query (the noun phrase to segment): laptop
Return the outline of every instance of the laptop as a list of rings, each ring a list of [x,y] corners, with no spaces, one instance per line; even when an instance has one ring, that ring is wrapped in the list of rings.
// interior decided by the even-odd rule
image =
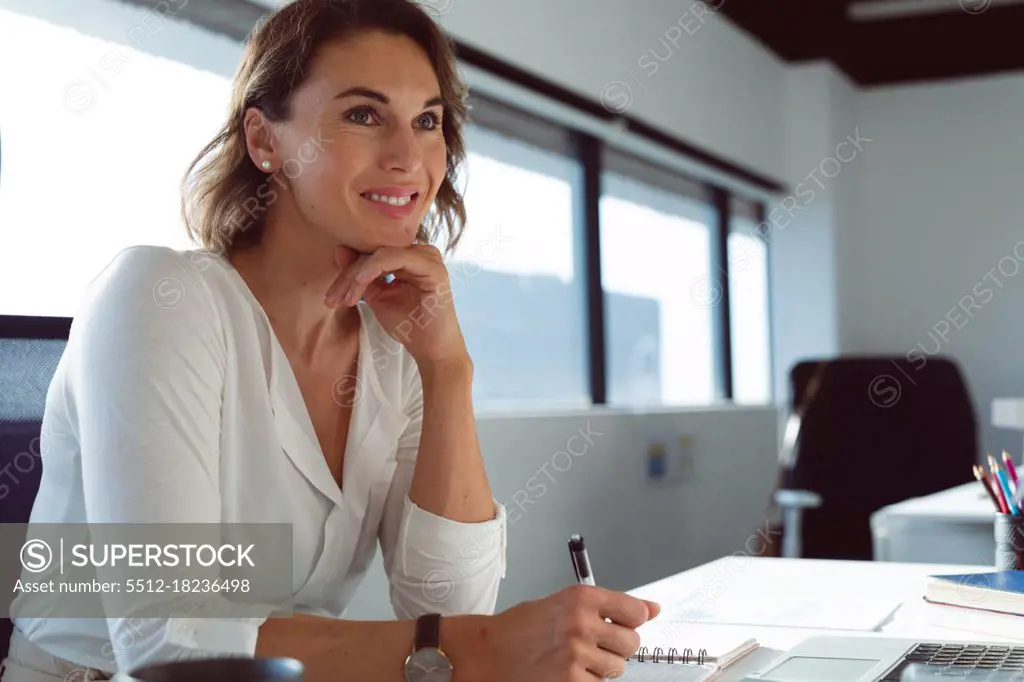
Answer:
[[[875,636],[816,636],[808,638],[769,664],[760,672],[747,678],[759,682],[923,682],[927,680],[989,680],[993,682],[1024,682],[1024,631],[1019,645],[981,641],[945,640],[924,640]]]

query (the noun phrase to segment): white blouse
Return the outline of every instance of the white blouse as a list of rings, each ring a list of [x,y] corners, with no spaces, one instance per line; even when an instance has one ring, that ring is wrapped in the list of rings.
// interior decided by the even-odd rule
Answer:
[[[481,523],[459,523],[419,509],[408,497],[422,425],[422,390],[415,362],[379,324],[366,304],[358,304],[362,321],[357,382],[346,387],[354,402],[344,460],[342,490],[329,472],[293,371],[260,305],[228,259],[203,251],[177,251],[166,247],[138,246],[122,250],[92,283],[71,328],[69,341],[48,392],[43,423],[43,473],[31,523],[155,523],[286,522],[292,524],[295,612],[340,618],[381,545],[395,616],[410,619],[424,613],[493,613],[505,567],[505,508],[495,501],[495,519]],[[150,619],[144,629],[126,619],[17,618],[14,624],[42,649],[74,663],[114,673],[152,662],[216,655],[253,655],[262,618]]]

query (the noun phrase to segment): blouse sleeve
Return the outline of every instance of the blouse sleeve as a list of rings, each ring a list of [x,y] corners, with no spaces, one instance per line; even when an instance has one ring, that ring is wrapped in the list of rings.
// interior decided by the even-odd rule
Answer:
[[[80,445],[86,516],[90,524],[139,523],[217,524],[222,520],[219,484],[220,417],[227,353],[217,310],[201,274],[185,255],[163,247],[133,247],[120,252],[92,284],[81,311],[74,319],[66,354],[68,381],[65,395]],[[132,646],[114,646],[119,671],[149,663],[221,655],[253,656],[259,627],[273,608],[254,604],[244,616],[230,617],[236,604],[223,596],[167,593],[118,595],[114,612],[106,601],[111,642],[132,641]],[[131,617],[135,609],[156,608],[155,615],[196,613],[196,599],[217,618]],[[190,569],[189,576],[199,576],[197,569]]]
[[[499,586],[506,570],[506,509],[495,500],[493,519],[477,523],[458,522],[431,513],[417,506],[408,496],[417,457],[423,420],[423,395],[421,382],[414,362],[408,361],[411,367],[406,380],[407,410],[410,420],[398,443],[397,466],[387,497],[379,535],[385,570],[389,580],[392,605],[397,618],[413,618],[432,612],[448,615],[473,613],[490,614],[495,610]]]

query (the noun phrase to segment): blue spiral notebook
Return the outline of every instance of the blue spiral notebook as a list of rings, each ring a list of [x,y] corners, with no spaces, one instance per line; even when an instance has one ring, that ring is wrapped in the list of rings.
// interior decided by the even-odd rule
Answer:
[[[925,589],[924,598],[928,602],[1015,615],[1024,616],[1024,571],[1008,571],[939,575],[929,576]]]

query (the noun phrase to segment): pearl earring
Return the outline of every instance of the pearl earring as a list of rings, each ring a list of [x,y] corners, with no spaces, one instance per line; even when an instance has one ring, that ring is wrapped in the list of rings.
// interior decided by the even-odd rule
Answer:
[[[263,160],[261,164],[262,169],[266,171],[269,171],[271,167],[271,162],[268,160]]]

